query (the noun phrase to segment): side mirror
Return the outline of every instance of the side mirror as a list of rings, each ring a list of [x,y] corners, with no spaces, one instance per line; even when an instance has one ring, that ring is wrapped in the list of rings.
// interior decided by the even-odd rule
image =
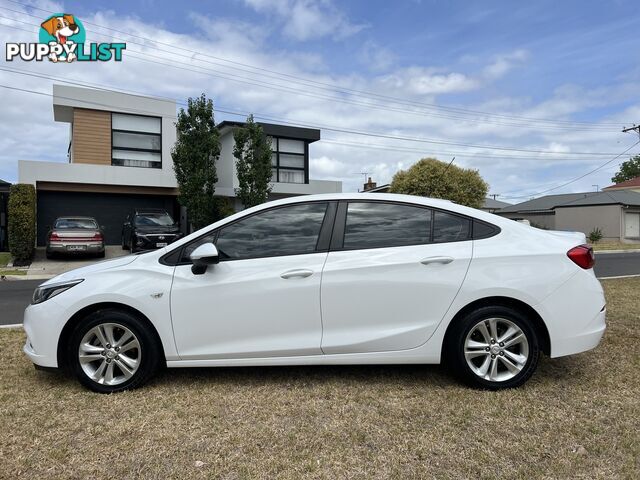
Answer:
[[[103,225],[101,225],[100,228],[101,229],[104,231],[105,230],[106,230],[105,226]]]
[[[193,274],[198,275],[205,273],[209,265],[213,265],[219,263],[219,254],[216,246],[211,243],[206,243],[196,248],[190,255],[190,259],[193,263],[191,270]]]

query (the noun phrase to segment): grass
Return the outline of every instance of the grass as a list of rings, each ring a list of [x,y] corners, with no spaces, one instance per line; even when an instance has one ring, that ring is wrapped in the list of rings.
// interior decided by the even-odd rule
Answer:
[[[422,478],[638,478],[640,463],[640,318],[638,307],[640,279],[606,281],[609,327],[602,344],[595,351],[559,359],[542,358],[537,374],[521,389],[497,392],[476,391],[459,385],[441,366],[396,366],[265,368],[170,370],[163,373],[143,389],[110,396],[95,395],[62,375],[36,371],[20,351],[25,334],[18,330],[0,330],[0,478],[222,478],[226,479],[373,478],[417,479]]]
[[[0,276],[9,275],[26,275],[27,271],[26,270],[8,269],[0,269]]]
[[[26,275],[26,270],[10,269],[2,268],[7,266],[11,258],[11,254],[8,252],[0,252],[0,276],[9,275]]]
[[[632,243],[610,242],[598,242],[591,245],[595,251],[617,250],[621,250],[640,249],[640,243]]]

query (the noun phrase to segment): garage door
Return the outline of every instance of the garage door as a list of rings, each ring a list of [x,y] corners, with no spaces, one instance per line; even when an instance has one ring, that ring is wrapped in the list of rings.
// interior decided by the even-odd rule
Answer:
[[[105,229],[106,243],[112,245],[120,245],[122,226],[126,215],[133,208],[164,208],[177,220],[179,211],[175,197],[169,196],[123,194],[49,191],[39,190],[37,194],[37,243],[40,247],[45,245],[48,228],[52,225],[56,218],[63,216],[87,216],[94,217]]]
[[[633,238],[635,239],[640,238],[640,213],[634,212],[626,212],[625,217],[625,238]]]

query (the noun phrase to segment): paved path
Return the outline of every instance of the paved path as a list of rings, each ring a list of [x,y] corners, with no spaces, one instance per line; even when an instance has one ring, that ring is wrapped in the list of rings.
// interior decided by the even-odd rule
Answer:
[[[636,275],[640,275],[640,253],[636,252],[631,253],[618,253],[596,254],[596,261],[595,270],[596,274],[599,278],[615,276]]]
[[[22,323],[22,318],[24,310],[31,300],[34,289],[45,280],[21,280],[19,281],[4,281],[0,282],[0,325]]]
[[[30,302],[34,289],[45,280],[17,280],[15,281],[0,281],[0,325],[14,324],[22,323],[22,319],[23,311]],[[640,275],[640,252],[630,253],[600,254],[596,256],[596,265],[595,270],[598,277],[622,276],[627,275]]]

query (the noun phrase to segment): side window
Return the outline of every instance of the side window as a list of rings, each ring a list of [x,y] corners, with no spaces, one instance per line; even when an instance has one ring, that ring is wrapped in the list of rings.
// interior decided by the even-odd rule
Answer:
[[[398,204],[375,202],[349,202],[347,212],[343,248],[348,249],[360,249],[402,246],[424,244],[429,242],[431,225],[431,209]]]
[[[238,259],[311,253],[315,252],[318,238],[327,208],[327,203],[312,203],[282,207],[256,214],[221,229],[216,244],[221,257],[231,259]]]
[[[470,220],[467,218],[435,210],[434,218],[433,242],[436,243],[452,242],[466,240],[470,238]]]

